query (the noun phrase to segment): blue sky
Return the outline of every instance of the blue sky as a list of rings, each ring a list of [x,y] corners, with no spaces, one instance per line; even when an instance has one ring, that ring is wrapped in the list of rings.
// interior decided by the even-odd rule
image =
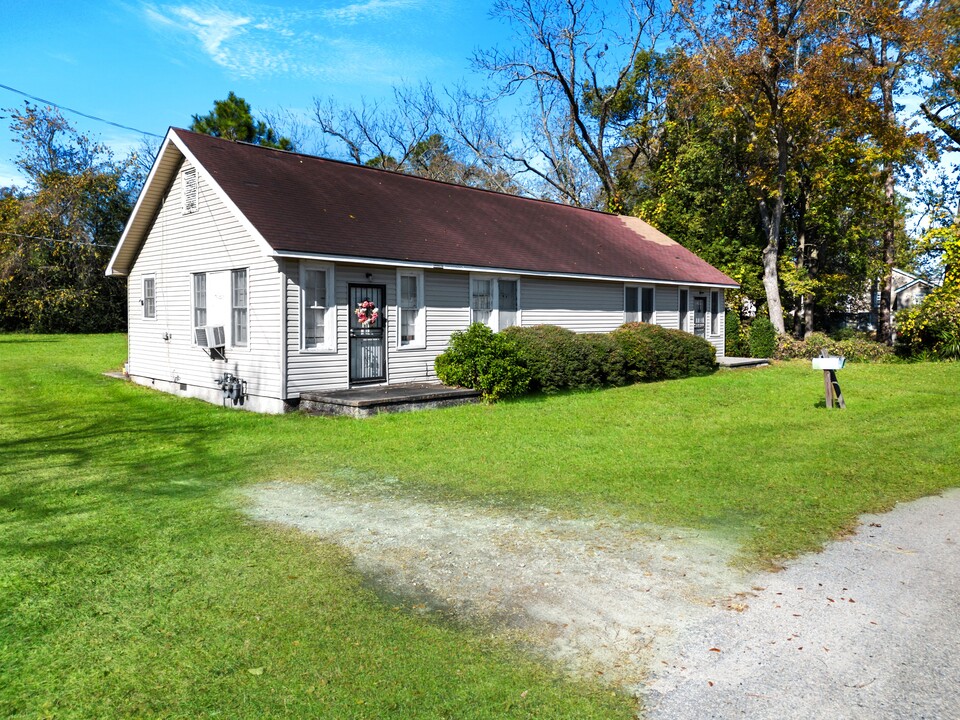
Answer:
[[[489,17],[490,0],[319,0],[315,2],[209,2],[106,0],[100,2],[48,0],[5,0],[0,28],[0,84],[118,123],[163,136],[168,126],[188,126],[192,115],[205,113],[231,90],[248,100],[255,111],[282,108],[308,113],[314,99],[333,97],[346,104],[389,96],[391,85],[428,79],[441,86],[472,76],[469,59],[474,49],[509,41],[509,28]],[[140,135],[65,113],[74,126],[93,134],[120,154],[139,145]],[[22,182],[13,163],[18,151],[5,118],[0,121],[0,185]],[[0,87],[0,108],[21,107],[25,98]]]

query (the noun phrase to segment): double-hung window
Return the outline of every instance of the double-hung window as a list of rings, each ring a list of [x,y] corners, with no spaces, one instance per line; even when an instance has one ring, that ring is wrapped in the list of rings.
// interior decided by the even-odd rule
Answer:
[[[473,276],[470,282],[470,323],[480,322],[497,331],[520,323],[520,279],[483,276]]]
[[[711,291],[711,310],[710,331],[712,335],[717,335],[719,331],[720,303],[720,293],[717,291]]]
[[[246,268],[231,271],[231,329],[232,345],[237,346],[246,346],[248,341],[248,286],[247,282],[248,276]]]
[[[624,322],[642,322],[649,323],[654,322],[654,309],[655,295],[653,287],[627,286],[624,290]]]
[[[207,325],[207,278],[206,273],[197,273],[193,275],[193,324],[195,328]]]
[[[155,319],[156,315],[155,277],[152,275],[143,277],[142,288],[142,295],[143,317],[146,319]]]
[[[686,331],[688,323],[689,303],[689,292],[686,288],[679,290],[679,328]]]
[[[336,348],[335,328],[336,324],[336,311],[333,292],[334,288],[332,267],[302,264],[301,269],[301,305],[302,349],[307,350],[330,351]]]
[[[398,347],[425,347],[424,275],[421,271],[398,271]]]

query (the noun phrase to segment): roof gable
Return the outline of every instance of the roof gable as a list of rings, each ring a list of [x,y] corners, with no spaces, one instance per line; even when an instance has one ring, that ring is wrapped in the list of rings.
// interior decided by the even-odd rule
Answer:
[[[734,281],[642,220],[449,184],[331,160],[218,139],[172,128],[163,149],[172,141],[183,154],[193,158],[211,182],[257,236],[268,254],[375,260],[407,264],[687,283],[735,287]],[[121,241],[145,232],[138,205]],[[162,150],[147,185],[163,180],[153,175],[165,156]]]

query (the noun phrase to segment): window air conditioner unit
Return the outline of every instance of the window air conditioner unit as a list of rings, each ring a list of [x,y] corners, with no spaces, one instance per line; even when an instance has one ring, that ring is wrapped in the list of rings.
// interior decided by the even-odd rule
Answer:
[[[221,348],[225,346],[225,331],[223,326],[203,326],[195,328],[196,342],[199,347],[211,349],[214,348]]]

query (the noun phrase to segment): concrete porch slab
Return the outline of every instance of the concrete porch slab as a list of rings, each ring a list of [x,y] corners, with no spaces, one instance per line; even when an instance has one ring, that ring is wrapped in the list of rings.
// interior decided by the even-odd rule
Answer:
[[[769,365],[771,361],[767,358],[749,358],[729,356],[716,359],[721,368],[738,368],[761,367]]]
[[[406,384],[366,386],[341,390],[300,393],[300,409],[310,414],[363,418],[386,412],[402,412],[447,407],[478,402],[480,398],[480,392],[471,389],[450,387],[433,383],[410,383]]]

